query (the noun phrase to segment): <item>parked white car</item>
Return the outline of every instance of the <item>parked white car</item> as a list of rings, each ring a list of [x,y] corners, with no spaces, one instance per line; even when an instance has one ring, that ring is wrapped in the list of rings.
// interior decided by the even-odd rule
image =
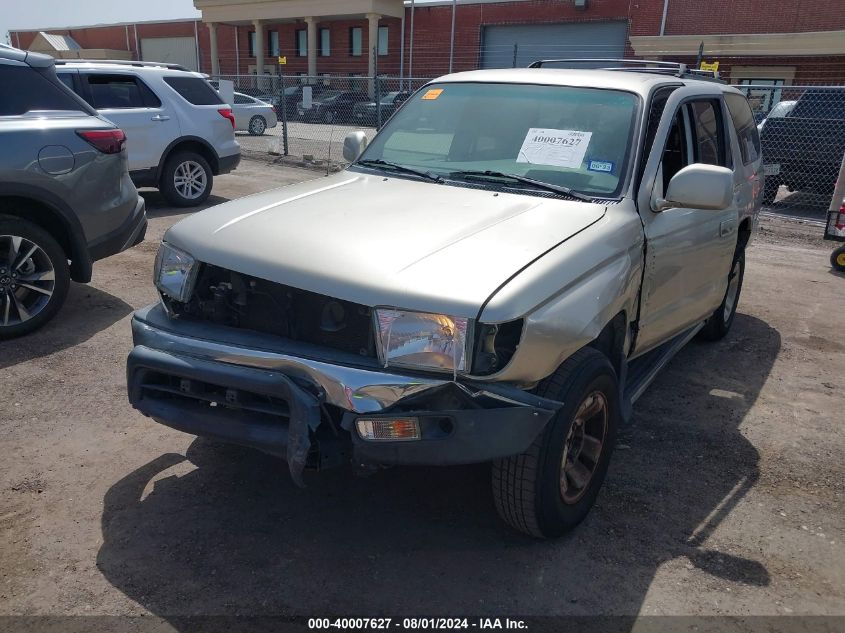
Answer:
[[[266,129],[276,127],[277,123],[277,116],[275,108],[272,104],[239,92],[235,92],[232,107],[235,119],[235,131],[246,131],[253,135],[263,135]]]
[[[170,203],[179,206],[195,206],[205,201],[212,190],[214,176],[232,171],[240,162],[240,147],[234,136],[235,119],[232,108],[224,102],[202,74],[188,71],[176,65],[150,62],[124,62],[69,60],[56,60],[58,77],[100,113],[125,131],[130,176],[137,187],[157,187]]]
[[[773,107],[765,118],[758,125],[758,133],[762,133],[764,126],[769,119],[783,118],[789,115],[795,107],[797,100],[791,100],[789,101],[781,101]]]

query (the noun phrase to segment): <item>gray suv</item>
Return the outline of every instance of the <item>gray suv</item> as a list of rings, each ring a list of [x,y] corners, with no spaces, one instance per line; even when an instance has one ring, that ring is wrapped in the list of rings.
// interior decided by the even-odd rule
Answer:
[[[0,340],[26,334],[40,327],[56,315],[67,295],[70,280],[86,283],[91,279],[93,262],[124,250],[142,241],[146,230],[145,206],[128,175],[124,132],[100,116],[57,79],[52,57],[0,46],[0,170]]]

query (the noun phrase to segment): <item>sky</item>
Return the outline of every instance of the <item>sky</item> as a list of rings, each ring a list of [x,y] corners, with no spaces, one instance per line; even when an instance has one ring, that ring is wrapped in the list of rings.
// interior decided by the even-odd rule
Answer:
[[[200,17],[200,13],[194,8],[192,0],[0,0],[0,42],[8,42],[8,31],[13,30],[54,28],[153,20],[163,20]],[[417,0],[421,3],[433,0]]]
[[[77,26],[151,20],[163,20],[200,17],[200,13],[194,8],[192,0],[0,0],[0,41],[7,42],[8,30]]]

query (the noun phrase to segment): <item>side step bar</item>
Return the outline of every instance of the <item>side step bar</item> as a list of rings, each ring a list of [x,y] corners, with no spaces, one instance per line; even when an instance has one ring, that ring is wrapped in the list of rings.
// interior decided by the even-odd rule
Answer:
[[[668,363],[698,332],[704,326],[702,322],[683,332],[653,350],[634,360],[629,364],[625,383],[624,400],[626,409],[639,399],[659,373]]]

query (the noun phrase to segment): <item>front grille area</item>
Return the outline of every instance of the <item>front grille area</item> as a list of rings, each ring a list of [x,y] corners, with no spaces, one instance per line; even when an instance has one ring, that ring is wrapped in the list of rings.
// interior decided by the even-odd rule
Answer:
[[[372,313],[369,307],[272,282],[203,263],[192,297],[187,304],[170,303],[168,307],[180,316],[273,335],[294,341],[311,344],[371,358],[376,358]]]

